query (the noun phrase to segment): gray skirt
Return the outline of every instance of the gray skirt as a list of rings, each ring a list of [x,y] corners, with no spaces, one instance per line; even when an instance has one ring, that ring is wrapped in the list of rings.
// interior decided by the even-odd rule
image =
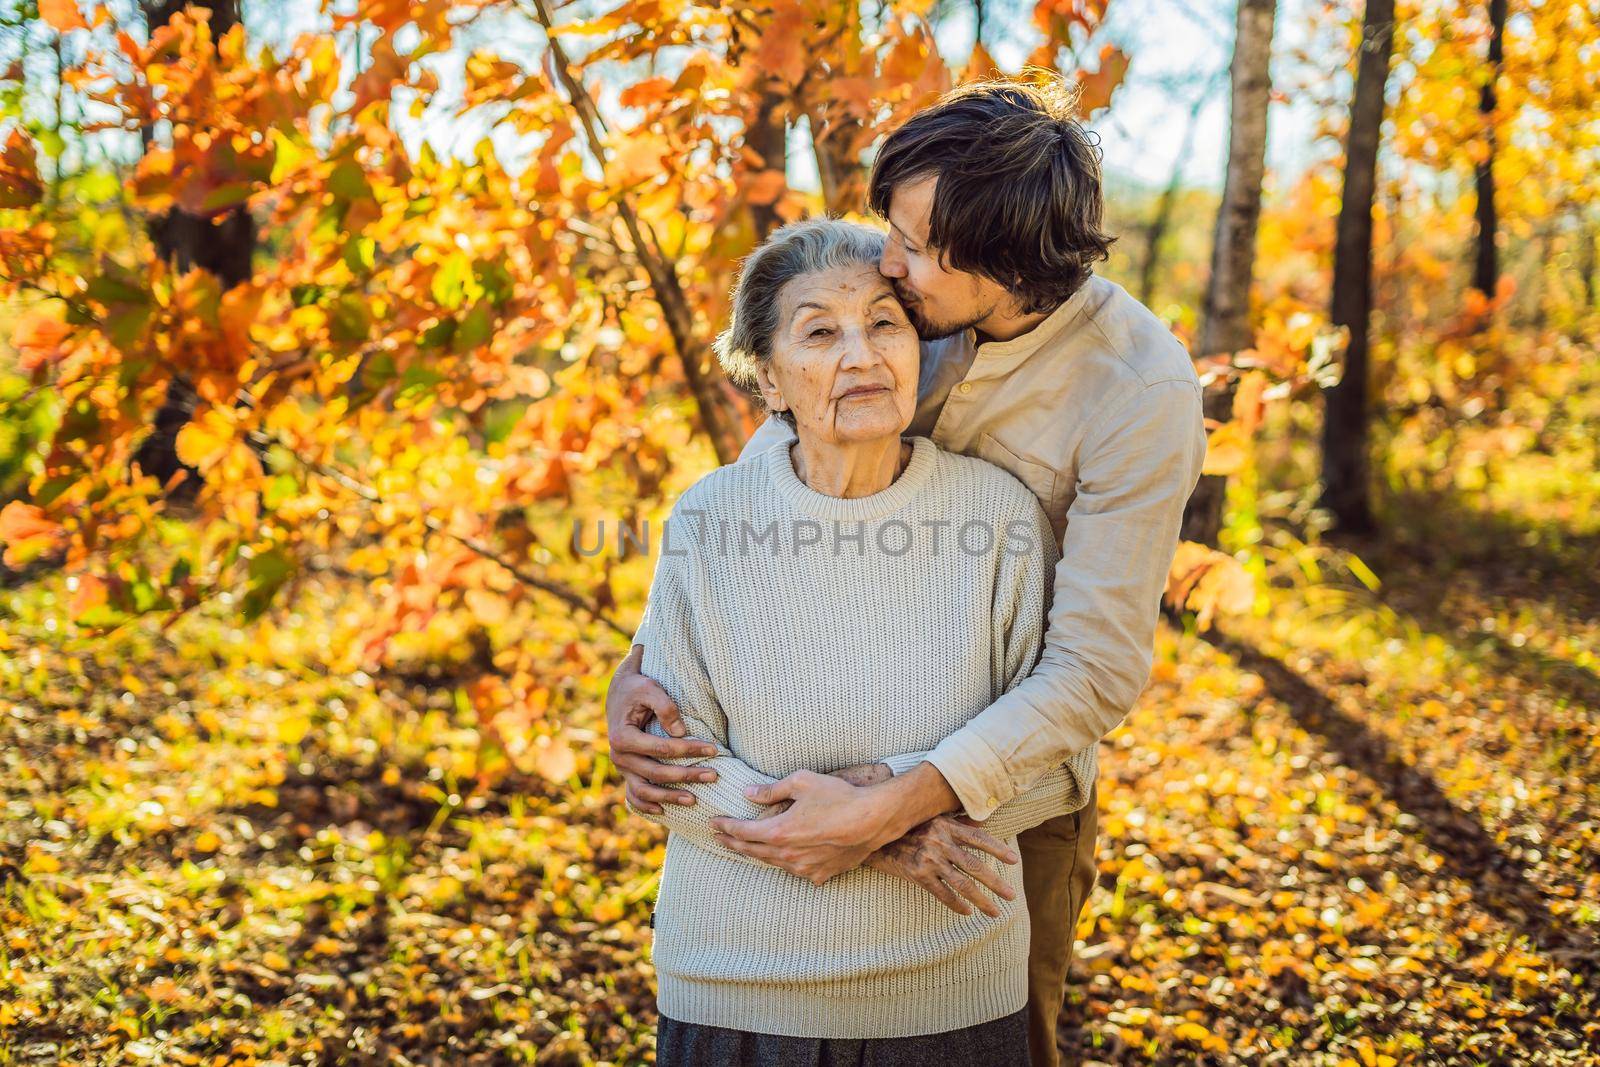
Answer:
[[[1002,1018],[945,1033],[898,1038],[854,1039],[810,1038],[765,1034],[683,1022],[660,1016],[657,1031],[657,1067],[976,1067],[1029,1067],[1029,1051],[1025,1009]]]

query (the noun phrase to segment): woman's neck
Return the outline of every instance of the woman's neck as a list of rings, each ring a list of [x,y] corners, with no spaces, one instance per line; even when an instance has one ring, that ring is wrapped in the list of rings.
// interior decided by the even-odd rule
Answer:
[[[865,497],[887,489],[903,471],[912,454],[912,444],[897,435],[865,442],[834,443],[800,438],[792,447],[791,455],[795,472],[800,481],[818,493],[843,498]]]

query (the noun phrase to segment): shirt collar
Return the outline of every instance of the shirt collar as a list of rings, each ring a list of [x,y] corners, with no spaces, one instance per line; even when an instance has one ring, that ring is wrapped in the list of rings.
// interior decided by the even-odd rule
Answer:
[[[982,371],[985,375],[1015,366],[1061,334],[1076,320],[1089,301],[1092,289],[1106,283],[1097,276],[1091,275],[1079,289],[1033,328],[1009,340],[977,343],[975,328],[967,329],[969,343],[976,346],[971,371]]]

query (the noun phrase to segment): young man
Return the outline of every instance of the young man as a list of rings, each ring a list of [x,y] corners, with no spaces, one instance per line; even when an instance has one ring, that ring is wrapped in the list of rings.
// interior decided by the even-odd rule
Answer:
[[[1186,351],[1160,320],[1118,286],[1091,274],[1113,240],[1102,232],[1098,153],[1077,121],[1066,89],[990,81],[957,88],[889,136],[874,163],[868,197],[891,231],[879,270],[892,281],[924,341],[917,410],[907,433],[928,436],[945,449],[976,455],[1007,469],[1037,495],[1061,543],[1042,655],[1033,674],[948,738],[912,771],[878,780],[785,779],[754,800],[791,803],[787,810],[758,821],[720,820],[728,847],[820,883],[882,851],[903,861],[895,872],[924,885],[957,910],[987,902],[946,831],[952,812],[978,822],[1049,769],[1090,747],[1123,720],[1148,680],[1159,605],[1185,504],[1199,477],[1206,448],[1199,381]],[[1096,789],[1093,780],[1079,783],[1087,805],[1018,837],[1031,923],[1029,1025],[1034,1063],[1057,1065],[1056,1031],[1079,914],[1095,881]],[[683,733],[670,697],[637,670],[642,647],[635,646],[616,673],[606,701],[611,751],[635,805],[694,802],[674,785],[707,772],[656,760],[706,754],[706,747]],[[778,419],[768,418],[744,450],[748,456],[792,436]],[[674,737],[662,739],[642,729],[654,714]]]

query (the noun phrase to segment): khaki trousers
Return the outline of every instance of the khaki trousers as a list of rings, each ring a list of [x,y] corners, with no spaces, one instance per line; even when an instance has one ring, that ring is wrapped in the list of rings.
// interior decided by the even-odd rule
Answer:
[[[1058,1019],[1065,997],[1066,978],[1073,956],[1076,924],[1097,878],[1096,841],[1098,826],[1096,781],[1085,806],[1074,812],[1056,817],[1018,835],[1031,934],[1028,967],[1029,995],[1027,1009],[1030,1056],[1033,1067],[1059,1067],[1061,1060],[1057,1044]]]

